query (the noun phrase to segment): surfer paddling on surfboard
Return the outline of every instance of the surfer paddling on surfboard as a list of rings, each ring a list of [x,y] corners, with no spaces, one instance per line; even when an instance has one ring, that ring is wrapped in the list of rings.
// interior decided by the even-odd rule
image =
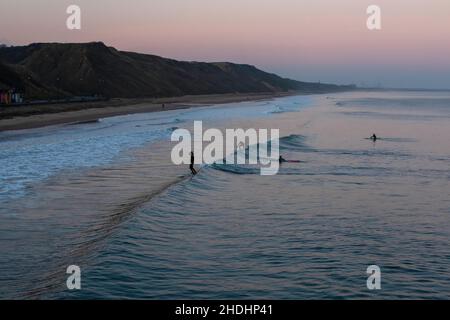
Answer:
[[[194,167],[194,162],[195,158],[194,156],[194,152],[191,152],[190,167],[190,169],[193,175],[196,175],[197,173],[197,172]]]
[[[280,164],[283,163],[299,163],[302,161],[298,160],[288,160],[284,159],[280,154],[279,158],[279,162]]]

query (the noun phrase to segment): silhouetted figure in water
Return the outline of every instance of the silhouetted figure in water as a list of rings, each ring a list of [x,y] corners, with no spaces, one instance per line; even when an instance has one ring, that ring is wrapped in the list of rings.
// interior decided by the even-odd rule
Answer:
[[[282,163],[288,161],[285,159],[280,155],[279,158],[279,163]]]
[[[194,156],[194,152],[191,152],[190,168],[191,171],[194,176],[195,174],[196,176],[197,172],[194,167],[194,162],[195,158]]]
[[[374,142],[377,141],[378,138],[377,138],[376,134],[373,134],[370,139],[374,141]]]

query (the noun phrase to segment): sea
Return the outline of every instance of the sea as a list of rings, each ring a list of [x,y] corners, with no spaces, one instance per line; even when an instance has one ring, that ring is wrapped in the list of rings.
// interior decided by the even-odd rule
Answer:
[[[353,91],[353,92],[290,96],[271,99],[112,117],[89,123],[76,123],[0,133],[0,299],[450,299],[450,92],[416,91]],[[178,128],[191,129],[195,120],[210,128],[263,128],[280,130],[280,153],[285,159],[302,161],[295,163],[282,163],[277,175],[263,176],[257,167],[244,164],[204,165],[196,176],[191,176],[188,165],[174,165],[171,160],[171,133]],[[81,289],[69,290],[67,268],[74,265],[81,269]],[[379,266],[380,289],[370,290],[368,266]],[[380,137],[376,142],[368,139],[373,133]]]

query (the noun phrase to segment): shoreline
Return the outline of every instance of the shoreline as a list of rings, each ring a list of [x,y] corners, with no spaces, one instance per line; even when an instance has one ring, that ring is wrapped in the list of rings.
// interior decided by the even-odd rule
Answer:
[[[102,118],[131,114],[156,112],[207,106],[237,102],[265,100],[280,97],[305,94],[298,92],[282,92],[278,93],[262,93],[232,94],[196,95],[166,98],[161,98],[113,99],[106,101],[96,102],[74,103],[69,106],[63,104],[37,106],[38,110],[42,108],[50,110],[45,113],[35,114],[31,114],[4,119],[0,119],[0,132],[18,130],[31,129],[61,124],[73,124],[97,121]],[[27,107],[15,107],[18,108],[29,108]]]

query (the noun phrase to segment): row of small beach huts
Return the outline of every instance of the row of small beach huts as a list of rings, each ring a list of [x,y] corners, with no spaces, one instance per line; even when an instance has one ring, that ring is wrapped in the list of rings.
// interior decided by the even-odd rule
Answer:
[[[19,92],[14,89],[2,90],[0,88],[0,105],[20,104],[24,102],[24,98],[22,93]]]

